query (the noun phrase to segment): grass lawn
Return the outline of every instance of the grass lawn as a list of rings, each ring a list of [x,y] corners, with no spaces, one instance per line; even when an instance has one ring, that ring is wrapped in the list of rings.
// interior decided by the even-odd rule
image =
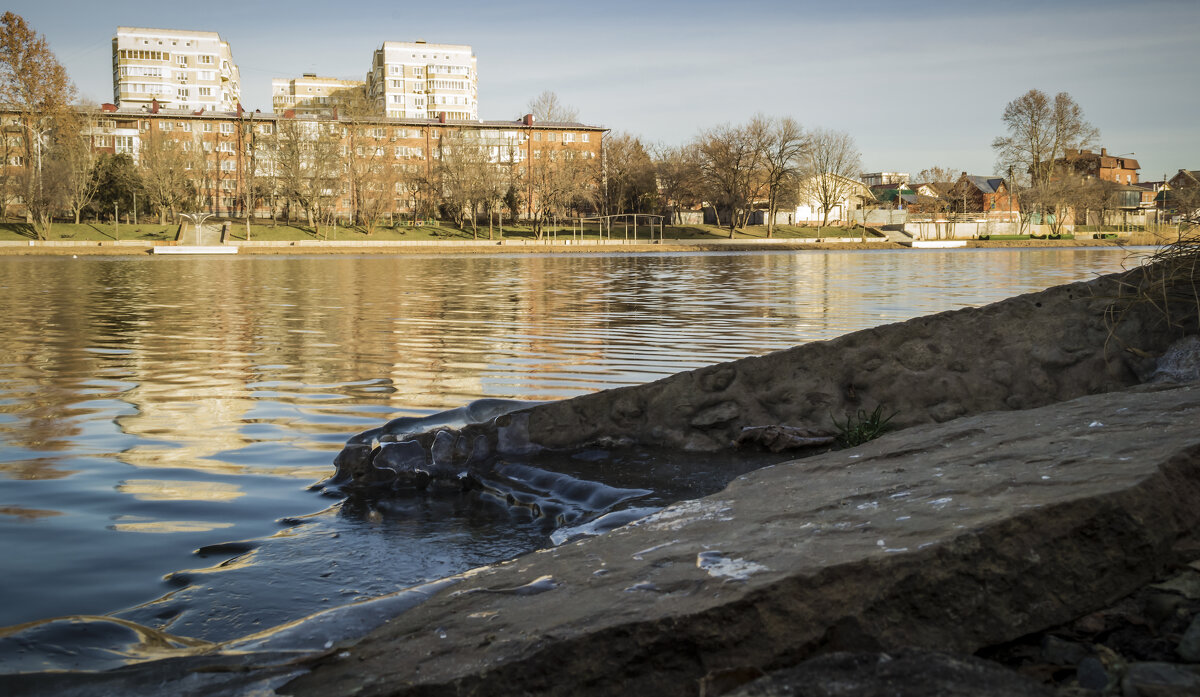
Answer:
[[[379,224],[369,236],[364,227],[322,226],[319,231],[303,225],[257,221],[251,224],[250,241],[277,241],[320,240],[347,242],[370,240],[456,241],[489,240],[488,228],[481,225],[476,233],[458,228],[448,221],[430,222],[418,227],[401,224],[394,227]],[[178,224],[159,225],[155,222],[138,224],[86,223],[79,224],[60,222],[52,225],[46,239],[51,240],[99,242],[118,240],[135,240],[154,242],[174,240],[178,230]],[[773,237],[778,239],[857,238],[862,236],[861,229],[801,227],[780,225],[776,227]],[[661,235],[667,239],[729,239],[729,229],[710,225],[665,226]],[[0,241],[38,240],[32,225],[22,222],[0,222]],[[494,226],[491,239],[536,239],[533,229],[527,225]],[[543,239],[571,239],[575,234],[569,226],[544,226]],[[752,226],[735,232],[733,240],[767,239],[765,226]],[[245,221],[229,221],[231,242],[247,240]],[[623,225],[613,225],[611,239],[633,238],[634,232],[632,226],[627,230]],[[582,239],[593,240],[601,238],[596,225],[584,228]],[[650,240],[650,227],[641,224],[636,231],[637,240]],[[222,224],[209,221],[209,226]]]
[[[56,222],[51,227],[45,239],[53,241],[86,241],[95,242],[120,240],[136,240],[155,241],[174,240],[179,226],[172,224],[160,225],[156,223],[122,224],[115,226],[110,223],[81,223],[77,225],[73,223]],[[0,223],[0,241],[38,240],[38,236],[32,225],[27,223],[6,221]]]

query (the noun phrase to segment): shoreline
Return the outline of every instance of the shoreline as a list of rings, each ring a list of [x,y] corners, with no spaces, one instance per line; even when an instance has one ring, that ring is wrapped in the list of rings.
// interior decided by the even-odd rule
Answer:
[[[527,240],[431,241],[369,241],[347,242],[310,240],[271,242],[234,242],[222,246],[238,248],[238,254],[263,255],[498,254],[541,254],[648,253],[840,250],[851,251],[910,249],[905,245],[888,241],[861,242],[857,241],[802,240],[776,238],[748,240],[690,240],[682,239],[648,242],[577,240],[543,241]],[[175,247],[161,242],[132,240],[89,242],[31,240],[26,242],[8,241],[0,243],[0,256],[129,256],[152,255],[156,246]],[[1079,240],[974,240],[965,240],[965,249],[998,248],[1120,248],[1122,241],[1101,239]]]

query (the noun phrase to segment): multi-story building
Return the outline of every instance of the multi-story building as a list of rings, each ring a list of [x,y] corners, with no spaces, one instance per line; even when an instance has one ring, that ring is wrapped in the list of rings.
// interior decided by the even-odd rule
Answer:
[[[315,114],[328,115],[332,113],[333,100],[341,93],[365,88],[364,81],[348,80],[326,77],[320,77],[313,73],[306,73],[300,78],[272,78],[272,108],[274,112],[282,114],[290,110],[298,114]]]
[[[1080,150],[1068,149],[1064,158],[1055,161],[1056,165],[1064,166],[1079,175],[1096,178],[1103,181],[1108,181],[1129,186],[1139,183],[1138,174],[1140,166],[1137,160],[1124,155],[1110,155],[1105,148],[1101,148],[1100,153],[1094,153],[1088,149]]]
[[[194,175],[202,212],[239,217],[246,215],[246,191],[268,192],[255,199],[253,216],[270,217],[288,207],[286,175],[281,160],[301,151],[314,161],[300,167],[305,177],[325,180],[319,188],[327,213],[344,220],[355,216],[355,170],[372,180],[361,182],[364,187],[386,186],[395,195],[386,212],[407,215],[420,205],[419,196],[438,196],[439,158],[446,138],[453,148],[475,145],[493,165],[509,172],[515,185],[521,188],[525,211],[529,214],[538,195],[537,174],[570,162],[584,162],[601,168],[605,128],[578,123],[538,123],[529,115],[515,121],[453,121],[448,118],[401,119],[382,117],[365,119],[331,115],[259,113],[240,109],[230,112],[173,110],[152,106],[148,108],[104,104],[99,111],[88,111],[94,151],[129,154],[139,165],[148,165],[152,153],[163,153],[162,143],[172,141]],[[297,149],[296,139],[320,146]],[[0,111],[0,124],[10,114]]]
[[[443,112],[449,120],[478,120],[477,83],[477,62],[470,45],[434,44],[419,40],[414,42],[385,42],[374,54],[371,68],[366,77],[368,97],[375,102],[380,114],[392,118],[438,118]]]
[[[903,185],[909,183],[910,177],[909,173],[891,172],[875,172],[873,173],[864,173],[860,174],[860,180],[869,187],[884,185]]]
[[[112,42],[114,103],[124,106],[143,106],[155,102],[162,107],[174,109],[227,111],[235,109],[240,99],[240,75],[228,44],[216,32],[127,27],[118,27]]]

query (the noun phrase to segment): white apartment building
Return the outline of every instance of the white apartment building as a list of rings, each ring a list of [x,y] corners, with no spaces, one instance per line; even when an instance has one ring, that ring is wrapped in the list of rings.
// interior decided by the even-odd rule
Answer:
[[[419,40],[414,42],[385,42],[374,54],[371,71],[367,74],[368,97],[373,100],[383,115],[392,118],[437,118],[443,111],[449,120],[478,120],[477,85],[477,64],[470,45],[436,44]]]
[[[118,27],[112,42],[114,104],[132,106],[149,104],[155,99],[161,107],[193,110],[233,111],[240,100],[240,75],[229,46],[216,32],[127,27]]]
[[[346,90],[361,89],[366,84],[362,81],[348,80],[325,77],[320,77],[313,73],[305,73],[301,78],[272,78],[272,110],[277,113],[283,113],[291,109],[298,114],[307,114],[329,115],[332,109],[332,98],[339,92]]]

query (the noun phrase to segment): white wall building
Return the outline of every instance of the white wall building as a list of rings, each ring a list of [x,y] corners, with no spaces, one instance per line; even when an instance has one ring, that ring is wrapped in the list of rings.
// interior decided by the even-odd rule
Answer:
[[[305,73],[301,78],[272,78],[272,110],[277,113],[283,113],[288,110],[293,110],[297,113],[310,113],[328,115],[332,110],[332,98],[340,92],[348,90],[361,89],[364,85],[363,81],[348,80],[326,77],[320,77],[312,73]]]
[[[240,99],[240,75],[228,44],[216,32],[127,27],[118,27],[112,42],[114,103],[127,106],[148,105],[155,99],[161,107],[193,110],[230,111],[235,109]]]
[[[826,217],[826,208],[824,204],[828,204],[828,219],[832,225],[850,220],[855,213],[863,208],[865,203],[875,199],[871,191],[864,183],[831,173],[820,175],[812,175],[800,181],[798,191],[798,203],[794,212],[794,224],[820,224]]]
[[[383,116],[394,118],[437,118],[443,111],[449,120],[478,120],[477,85],[477,62],[470,45],[436,44],[419,41],[412,42],[385,42],[374,54],[371,70],[367,75],[368,98],[373,99]]]

